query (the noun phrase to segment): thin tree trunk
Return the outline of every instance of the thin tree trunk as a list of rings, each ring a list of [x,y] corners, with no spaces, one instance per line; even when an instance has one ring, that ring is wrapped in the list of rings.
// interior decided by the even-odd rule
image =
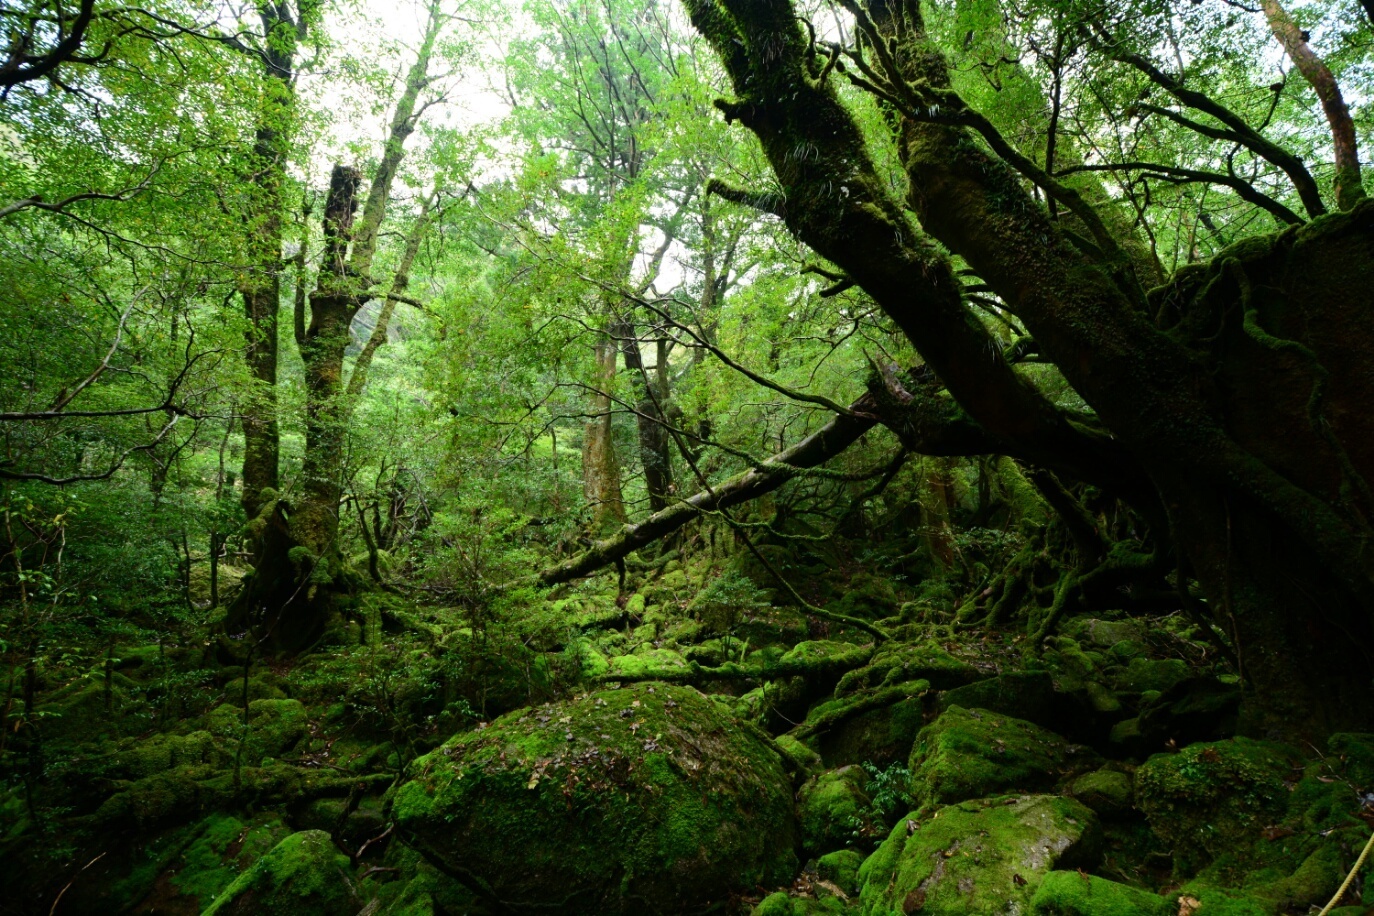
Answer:
[[[1355,129],[1347,106],[1331,70],[1309,45],[1306,34],[1291,18],[1278,0],[1260,0],[1270,28],[1300,72],[1316,92],[1331,130],[1335,162],[1334,190],[1339,210],[1348,210],[1365,197],[1362,182]]]
[[[585,427],[583,449],[583,467],[584,495],[592,511],[592,531],[599,532],[626,521],[626,517],[621,486],[620,470],[612,436],[612,392],[614,387],[618,350],[615,340],[608,334],[603,334],[594,346],[595,370],[589,415]]]

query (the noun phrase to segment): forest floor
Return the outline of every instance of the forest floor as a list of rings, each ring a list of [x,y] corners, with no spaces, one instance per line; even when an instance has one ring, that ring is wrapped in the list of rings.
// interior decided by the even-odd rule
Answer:
[[[1319,748],[1235,736],[1242,686],[1183,616],[1071,619],[1035,653],[1018,633],[954,627],[951,594],[933,580],[915,587],[832,563],[794,563],[788,570],[812,601],[880,628],[886,639],[775,604],[748,563],[668,556],[653,567],[566,587],[515,612],[426,608],[382,592],[358,600],[354,622],[296,659],[243,659],[244,647],[221,635],[174,644],[79,645],[61,660],[12,677],[19,694],[32,685],[33,724],[0,739],[6,791],[0,798],[0,914],[447,914],[474,913],[1034,914],[1226,916],[1313,913],[1331,899],[1370,835],[1364,815],[1374,787],[1374,735],[1335,735]],[[1358,875],[1332,913],[1365,913],[1374,898]]]

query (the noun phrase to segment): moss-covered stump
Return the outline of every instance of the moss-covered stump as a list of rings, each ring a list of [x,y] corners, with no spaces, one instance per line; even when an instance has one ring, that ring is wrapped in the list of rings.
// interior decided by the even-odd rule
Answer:
[[[867,774],[860,766],[846,766],[807,781],[799,791],[797,808],[803,850],[810,856],[842,848],[854,842],[857,837],[868,834],[873,827],[870,816],[871,801],[866,789],[869,779]]]
[[[906,916],[915,912],[944,916],[994,916],[1026,913],[1044,877],[1053,869],[1092,865],[1098,842],[1096,819],[1089,809],[1070,799],[1051,796],[1018,796],[967,802],[941,809],[933,819],[918,823],[914,817],[904,819],[860,869],[862,913],[866,916]]]
[[[1180,911],[1177,904],[1151,893],[1077,871],[1056,871],[1047,874],[1032,899],[1032,912],[1037,916],[1173,916]]]
[[[574,701],[532,708],[500,718],[484,730],[461,734],[412,765],[412,778],[397,790],[391,810],[403,839],[507,910],[566,913],[687,913],[706,909],[740,888],[784,884],[795,872],[793,803],[790,783],[778,753],[712,701],[691,688],[658,683],[598,692]]]
[[[353,896],[349,879],[351,870],[349,860],[334,847],[328,834],[321,831],[305,831],[289,835],[249,869],[232,882],[202,916],[334,916],[359,910],[363,904]]]
[[[1176,754],[1156,754],[1138,768],[1135,779],[1135,799],[1157,836],[1173,846],[1177,874],[1189,875],[1222,853],[1253,844],[1263,827],[1282,821],[1290,796],[1285,782],[1299,762],[1291,750],[1281,745],[1238,738],[1227,741],[1191,745]]]
[[[922,806],[946,804],[1013,791],[1037,791],[1052,788],[1063,779],[1095,765],[1097,761],[1093,753],[1029,722],[985,710],[952,707],[920,732],[910,756],[911,796]]]

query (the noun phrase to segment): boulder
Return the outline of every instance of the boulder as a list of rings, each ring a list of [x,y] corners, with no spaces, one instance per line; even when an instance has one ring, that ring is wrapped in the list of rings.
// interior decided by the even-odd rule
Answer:
[[[1091,867],[1098,849],[1096,818],[1089,809],[1070,799],[1051,796],[1021,796],[966,802],[941,809],[934,818],[918,823],[914,816],[904,819],[860,869],[862,913],[866,916],[905,916],[916,912],[942,916],[1014,916],[1028,912],[1030,902],[1046,875],[1056,868]]]
[[[1055,702],[1053,679],[1047,671],[1026,671],[1007,673],[948,690],[940,696],[939,704],[942,711],[954,706],[984,709],[1033,722],[1044,723],[1052,721]]]
[[[1175,754],[1156,754],[1137,769],[1134,786],[1136,802],[1155,834],[1174,848],[1176,873],[1187,874],[1225,852],[1252,844],[1265,826],[1281,822],[1287,810],[1290,795],[1285,779],[1291,776],[1299,758],[1285,746],[1242,738],[1192,745]]]
[[[917,804],[927,807],[1018,791],[1038,791],[1051,788],[1065,778],[1095,765],[1096,759],[1092,752],[1032,723],[982,709],[965,709],[954,705],[921,731],[910,755],[911,793]]]
[[[871,800],[866,789],[869,779],[868,774],[859,766],[851,765],[825,773],[806,782],[799,791],[797,808],[803,851],[812,855],[842,848],[853,843],[856,837],[867,834],[871,828],[870,818]]]
[[[349,860],[335,848],[328,834],[317,830],[290,834],[229,885],[202,916],[334,916],[358,911],[364,903],[354,896],[349,878],[351,871]]]
[[[687,913],[708,909],[741,889],[787,883],[796,871],[792,786],[777,752],[759,735],[733,718],[722,706],[689,687],[648,683],[510,713],[478,731],[460,734],[411,765],[410,778],[395,794],[391,811],[400,835],[432,862],[467,879],[510,912],[607,913]]]
[[[1094,876],[1075,871],[1055,871],[1046,875],[1032,900],[1032,912],[1037,916],[1175,916],[1180,910],[1177,905],[1154,894]]]

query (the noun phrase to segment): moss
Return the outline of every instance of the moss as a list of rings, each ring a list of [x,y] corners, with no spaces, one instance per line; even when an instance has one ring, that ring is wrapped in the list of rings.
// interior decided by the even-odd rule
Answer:
[[[1054,699],[1054,687],[1051,675],[1043,670],[1005,673],[946,691],[938,698],[941,710],[955,706],[984,709],[1042,724],[1053,721]]]
[[[224,703],[210,713],[208,723],[210,733],[222,741],[237,755],[240,737],[243,741],[240,765],[253,765],[268,757],[277,758],[289,752],[308,734],[309,718],[307,710],[300,701],[292,699],[262,699],[250,701],[248,709],[248,729],[243,731],[243,708]]]
[[[797,808],[803,851],[813,855],[852,844],[856,837],[867,833],[872,827],[869,816],[871,800],[866,790],[868,776],[860,766],[846,766],[811,779],[799,790]]]
[[[789,735],[782,735],[774,740],[778,749],[789,761],[798,772],[805,776],[817,776],[825,768],[821,755],[809,745]]]
[[[1222,853],[1252,843],[1262,826],[1278,822],[1284,815],[1289,795],[1284,779],[1291,774],[1296,758],[1292,751],[1280,745],[1240,738],[1227,741],[1191,745],[1175,755],[1154,755],[1137,770],[1135,782],[1136,801],[1155,833],[1175,849],[1176,874],[1190,874]]]
[[[843,849],[821,856],[816,863],[816,872],[819,878],[837,886],[848,896],[857,896],[859,889],[859,870],[865,857],[853,849]]]
[[[865,762],[886,766],[895,762],[904,762],[925,720],[925,702],[922,697],[912,695],[885,706],[847,718],[819,736],[820,751],[827,765],[832,767]],[[813,718],[823,707],[816,707],[810,714]],[[927,683],[919,680],[916,685]]]
[[[1130,660],[1129,664],[1116,674],[1116,688],[1122,692],[1136,694],[1154,690],[1165,692],[1177,684],[1187,679],[1191,673],[1187,663],[1179,659],[1152,659],[1137,657]]]
[[[863,668],[849,672],[840,681],[836,689],[836,697],[861,690],[913,680],[925,679],[938,689],[945,689],[971,683],[978,678],[979,672],[974,666],[956,657],[942,647],[932,642],[913,644],[894,641],[886,643],[876,651],[870,663]]]
[[[626,689],[600,691],[574,701],[531,708],[502,717],[483,730],[461,734],[413,764],[410,779],[394,795],[392,813],[401,834],[434,861],[462,869],[512,907],[540,903],[570,914],[640,912],[646,900],[666,910],[688,910],[724,899],[733,889],[786,882],[794,873],[792,793],[778,753],[695,689],[661,684],[640,684]]]
[[[607,670],[603,676],[603,680],[614,680],[622,677],[627,680],[642,679],[666,670],[687,668],[687,663],[680,653],[670,649],[647,647],[635,654],[617,656],[610,659]]]
[[[1179,909],[1171,902],[1151,893],[1076,871],[1056,871],[1047,874],[1031,901],[1032,912],[1038,916],[1173,916]]]
[[[257,823],[249,823],[232,816],[215,814],[201,823],[197,837],[181,854],[175,864],[168,880],[180,895],[197,901],[197,910],[204,910],[247,868],[270,851],[287,831],[281,822],[270,818]]]
[[[912,795],[918,803],[926,807],[1016,791],[1032,791],[1050,788],[1074,771],[1094,765],[1094,756],[1089,751],[1029,722],[983,710],[953,706],[920,733],[910,755]]]
[[[962,803],[941,809],[933,819],[919,821],[914,814],[900,822],[879,849],[860,868],[862,910],[865,916],[901,916],[917,912],[939,913],[943,916],[986,916],[991,913],[1025,912],[1045,875],[1057,866],[1072,867],[1091,863],[1097,849],[1096,819],[1091,811],[1072,800],[1049,796],[1022,796]]]
[[[1070,789],[1072,796],[1102,816],[1115,816],[1130,813],[1132,803],[1132,780],[1130,775],[1113,769],[1104,768],[1079,777],[1072,782]]]
[[[111,755],[106,768],[106,775],[119,779],[138,780],[182,766],[209,764],[220,766],[227,765],[228,755],[208,731],[198,731],[184,736],[162,734],[130,742],[127,747]]]
[[[334,847],[328,834],[321,831],[304,831],[286,837],[233,882],[209,907],[202,916],[328,916],[357,910],[361,904],[353,895],[349,879],[351,870],[349,860]]]

